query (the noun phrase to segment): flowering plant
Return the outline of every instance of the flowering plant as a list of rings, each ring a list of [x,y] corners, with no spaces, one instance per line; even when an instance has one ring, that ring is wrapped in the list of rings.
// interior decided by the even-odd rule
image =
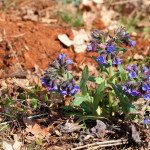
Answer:
[[[114,31],[114,35],[113,36],[108,33],[103,32],[98,30],[94,30],[91,34],[92,38],[88,47],[89,50],[97,52],[100,55],[97,57],[92,56],[99,66],[99,75],[95,77],[89,75],[88,66],[85,67],[82,73],[82,77],[79,85],[76,85],[74,80],[72,76],[69,71],[68,65],[72,64],[71,57],[65,60],[67,55],[61,53],[56,60],[56,58],[53,63],[48,66],[52,67],[46,71],[44,75],[41,79],[42,83],[52,92],[56,92],[63,96],[64,95],[70,95],[72,98],[72,108],[77,107],[81,115],[81,110],[83,115],[91,115],[104,117],[109,115],[114,117],[118,115],[129,116],[130,113],[134,113],[136,111],[136,107],[133,105],[133,101],[137,100],[139,97],[143,97],[146,100],[150,100],[150,72],[147,67],[135,65],[128,66],[125,70],[121,64],[123,60],[118,57],[118,54],[125,52],[128,50],[119,45],[124,44],[133,47],[136,42],[132,40],[129,34],[122,26]],[[87,82],[93,82],[97,85],[97,89],[88,89]],[[117,69],[113,68],[117,67]],[[77,92],[82,91],[79,93]]]
[[[72,58],[68,58],[66,61],[65,59],[67,55],[63,54],[58,55],[57,61],[55,58],[52,64],[49,64],[49,65],[51,68],[47,70],[46,71],[41,79],[43,85],[47,87],[49,90],[50,91],[64,95],[69,96],[67,95],[73,96],[80,90],[79,86],[76,85],[73,79],[73,78],[69,72],[69,68],[68,65],[70,65],[74,62],[70,59]]]

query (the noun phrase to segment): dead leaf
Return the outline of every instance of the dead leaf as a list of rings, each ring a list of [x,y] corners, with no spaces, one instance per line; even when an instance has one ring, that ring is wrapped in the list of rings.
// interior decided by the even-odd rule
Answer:
[[[66,133],[70,133],[75,131],[80,130],[83,125],[84,124],[78,125],[79,124],[69,123],[68,120],[64,126],[62,125],[60,125],[60,131]]]
[[[61,34],[63,35],[58,35],[58,38],[65,46],[70,47],[73,43],[66,34]]]
[[[136,143],[141,143],[141,142],[138,131],[137,131],[135,126],[132,124],[131,123],[132,136],[133,141]]]
[[[84,141],[90,138],[94,138],[95,137],[99,138],[103,138],[105,134],[106,126],[104,122],[103,124],[103,122],[99,120],[95,121],[97,122],[96,126],[92,128],[85,131],[80,132],[79,139],[79,140]]]
[[[5,141],[3,141],[2,144],[3,150],[13,150],[13,148],[11,144],[12,143],[9,143]]]
[[[82,29],[78,31],[74,30],[72,30],[74,37],[73,42],[74,50],[76,53],[85,52],[87,48],[87,44],[84,42],[89,40],[88,35],[85,31],[86,30]]]
[[[27,128],[26,129],[27,132],[31,132],[32,134],[36,136],[37,135],[39,135],[40,138],[48,137],[47,138],[52,134],[49,132],[53,132],[52,129],[53,131],[53,126],[46,127],[42,127],[37,124],[26,117],[24,117],[23,120]]]
[[[133,58],[135,59],[133,60],[143,60],[144,58],[144,56],[140,54],[135,54]]]
[[[23,145],[23,143],[19,141],[20,137],[16,134],[14,136],[15,143],[13,145],[14,150],[21,150],[21,149]]]

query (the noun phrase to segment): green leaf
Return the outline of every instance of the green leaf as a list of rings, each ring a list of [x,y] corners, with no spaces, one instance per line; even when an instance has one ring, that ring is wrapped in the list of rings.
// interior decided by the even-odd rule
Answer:
[[[104,81],[103,83],[98,86],[96,92],[94,96],[93,105],[95,110],[95,112],[98,107],[100,101],[104,96],[105,89],[104,91],[105,85],[104,87],[105,83]]]
[[[42,139],[38,138],[36,140],[36,144],[41,145],[42,145]]]
[[[88,80],[92,82],[94,82],[98,84],[102,84],[100,83],[104,82],[104,79],[96,77],[89,77]]]
[[[127,103],[128,99],[123,96],[125,95],[121,93],[123,92],[120,92],[118,88],[116,86],[116,84],[115,86],[112,82],[111,84],[114,90],[117,97],[119,98],[123,112],[126,114],[128,113],[128,108]]]
[[[80,96],[76,95],[75,98],[74,102],[73,100],[73,105],[79,106],[81,103],[85,101],[90,99],[89,95]]]
[[[67,72],[66,77],[67,75],[67,79],[72,79],[73,78],[71,74],[69,73],[71,72]]]
[[[87,91],[87,83],[89,76],[89,71],[87,65],[86,65],[82,73],[82,78],[79,84],[79,85],[81,89],[82,94],[85,95],[86,95]]]
[[[118,46],[117,48],[116,46],[116,50],[119,50],[120,53],[124,53],[128,50],[124,48]]]
[[[117,77],[119,77],[120,73],[121,72],[118,72],[114,74],[109,80],[111,82]]]
[[[122,65],[120,63],[117,67],[120,72],[121,72],[125,71]]]

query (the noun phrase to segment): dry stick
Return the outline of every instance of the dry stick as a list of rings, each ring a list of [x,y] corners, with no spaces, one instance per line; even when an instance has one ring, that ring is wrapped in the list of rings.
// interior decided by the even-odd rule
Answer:
[[[12,37],[18,38],[17,37],[23,36],[27,33],[21,33],[23,34],[9,36],[7,36],[11,38]]]
[[[45,114],[41,114],[32,116],[26,117],[29,119],[38,117],[50,114],[48,113],[43,113]],[[10,123],[17,122],[17,120],[11,120],[13,121],[9,121],[1,123],[1,125],[7,124]]]
[[[72,150],[77,150],[90,147],[93,146],[94,146],[98,145],[102,147],[107,146],[113,146],[117,145],[126,144],[128,142],[127,139],[123,139],[125,140],[115,140],[102,142],[98,142],[86,145],[75,148],[72,148]],[[105,145],[106,144],[108,145]]]
[[[10,43],[7,38],[6,34],[6,30],[4,29],[3,29],[3,34],[5,41],[9,44],[10,48],[13,52],[14,55],[20,67],[21,71],[23,71],[23,69],[21,65],[15,52],[13,49],[12,45]]]
[[[121,143],[122,142],[118,143],[110,144],[105,145],[101,145],[94,147],[91,148],[96,148],[94,149],[105,147],[116,146],[124,144],[127,144],[129,142],[123,142]]]
[[[131,0],[133,1],[129,0],[124,1],[116,2],[115,2],[110,5],[114,5],[125,4],[126,3],[140,1],[138,0]]]

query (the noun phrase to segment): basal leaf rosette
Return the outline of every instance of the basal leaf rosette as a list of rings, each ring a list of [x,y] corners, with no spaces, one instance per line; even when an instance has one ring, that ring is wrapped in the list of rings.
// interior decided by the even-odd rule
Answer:
[[[142,97],[146,100],[150,100],[150,71],[148,71],[148,68],[144,66],[144,67],[141,68],[137,66],[137,63],[136,65],[132,65],[132,66],[129,65],[126,69],[126,70],[128,73],[128,80],[126,80],[126,81],[123,85],[125,92],[125,93],[129,94],[133,96]]]
[[[52,64],[49,64],[50,68],[44,73],[42,78],[40,79],[43,85],[47,87],[49,91],[61,94],[62,95],[68,95],[72,96],[76,94],[80,90],[79,86],[76,85],[72,76],[72,78],[67,78],[67,73],[68,73],[70,69],[69,69],[68,65],[70,65],[74,62],[70,59],[72,58],[68,58],[66,61],[65,59],[67,55],[63,54],[58,55],[58,58],[54,60]]]

